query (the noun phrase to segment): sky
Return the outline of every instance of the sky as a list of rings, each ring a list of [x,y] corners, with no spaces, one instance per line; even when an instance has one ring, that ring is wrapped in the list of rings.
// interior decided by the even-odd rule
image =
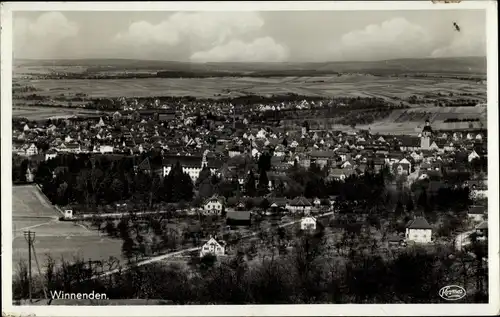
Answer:
[[[421,11],[410,10],[406,11],[277,11],[247,12],[147,12],[115,11],[13,12],[13,58],[42,59],[119,58],[196,62],[312,62],[335,61],[371,61],[404,58],[486,56],[486,16],[483,10],[433,10]],[[460,27],[460,33],[453,27],[455,21]]]

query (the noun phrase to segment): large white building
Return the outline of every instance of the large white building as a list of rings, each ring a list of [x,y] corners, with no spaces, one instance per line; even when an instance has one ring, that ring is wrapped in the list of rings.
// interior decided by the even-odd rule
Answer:
[[[163,167],[163,177],[167,176],[170,172],[173,166],[179,162],[184,173],[188,174],[194,183],[199,177],[200,173],[204,167],[209,168],[212,174],[216,174],[219,169],[222,165],[222,163],[214,159],[207,158],[208,151],[205,151],[202,156],[193,156],[181,155],[166,157],[164,158]]]
[[[405,236],[407,241],[412,241],[418,243],[430,243],[432,240],[432,228],[424,217],[417,217],[409,222],[406,227],[406,234]]]

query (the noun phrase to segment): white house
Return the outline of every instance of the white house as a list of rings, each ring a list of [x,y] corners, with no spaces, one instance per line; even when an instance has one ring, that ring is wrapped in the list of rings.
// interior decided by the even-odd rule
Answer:
[[[33,142],[26,150],[26,155],[29,156],[37,155],[38,154],[38,150],[35,144]]]
[[[111,145],[100,145],[99,147],[99,151],[103,154],[109,153],[113,153],[114,149],[115,148]]]
[[[312,204],[304,197],[296,197],[296,198],[292,200],[288,205],[287,203],[286,209],[294,213],[298,212],[302,212],[305,214],[309,214],[312,208]]]
[[[412,241],[418,243],[430,243],[432,240],[432,228],[424,217],[418,217],[413,220],[409,221],[406,227],[406,234],[405,236],[407,241]]]
[[[69,209],[65,210],[64,211],[64,219],[72,219],[73,217],[73,210]]]
[[[48,151],[45,155],[45,160],[47,161],[56,157],[57,157],[57,151],[56,151],[52,149]]]
[[[315,230],[317,221],[315,217],[309,216],[301,219],[301,225],[300,223],[301,229],[302,230]]]
[[[27,125],[29,124],[25,124],[23,130],[24,131],[29,131],[30,129],[31,128]]]
[[[203,209],[205,214],[209,214],[220,215],[222,212],[224,206],[223,201],[220,197],[214,196],[213,196],[205,202]]]
[[[267,134],[267,133],[264,129],[260,129],[262,130],[259,130],[256,136],[256,138],[263,139],[265,139]]]
[[[225,254],[225,243],[221,241],[218,241],[214,238],[210,238],[202,247],[200,253],[200,257],[202,257],[206,255],[211,254],[215,256],[221,256]]]
[[[468,156],[468,162],[470,162],[475,159],[480,158],[480,157],[474,149]]]

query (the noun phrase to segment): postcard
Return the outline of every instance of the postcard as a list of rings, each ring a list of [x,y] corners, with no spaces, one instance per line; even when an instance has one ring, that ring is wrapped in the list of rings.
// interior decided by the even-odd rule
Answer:
[[[498,116],[498,43],[496,1],[427,1],[271,2],[230,2],[2,3],[1,31],[2,261],[2,313],[9,316],[175,316],[493,315],[499,313]]]

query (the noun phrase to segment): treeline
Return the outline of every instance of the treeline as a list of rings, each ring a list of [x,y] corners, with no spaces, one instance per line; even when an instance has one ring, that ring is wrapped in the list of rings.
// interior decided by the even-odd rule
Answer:
[[[462,118],[464,119],[456,118],[449,118],[444,120],[444,123],[464,122],[478,122],[481,120],[478,118]]]
[[[40,90],[31,85],[27,86],[22,86],[19,84],[14,83],[13,85],[12,92],[13,94],[18,93],[22,93],[38,91]]]
[[[312,108],[308,109],[295,109],[269,110],[261,112],[256,116],[262,117],[268,120],[290,120],[302,118],[339,118],[337,117],[348,119],[349,116],[354,117],[351,119],[356,120],[356,116],[363,117],[367,112],[370,115],[376,116],[387,113],[394,109],[404,109],[408,106],[387,104],[386,100],[379,98],[364,98],[358,97],[356,98],[338,98],[326,100],[324,105],[320,107],[316,105]]]
[[[250,249],[238,249],[235,256],[219,259],[209,256],[199,259],[197,254],[193,255],[188,268],[175,265],[156,264],[119,271],[115,274],[92,280],[88,279],[104,271],[120,267],[119,261],[88,262],[80,260],[75,263],[64,262],[58,266],[52,259],[47,261],[44,276],[38,276],[32,293],[34,298],[43,298],[43,286],[48,290],[59,290],[68,293],[86,293],[94,291],[107,294],[109,299],[162,299],[172,304],[308,304],[331,303],[337,304],[400,303],[443,303],[438,290],[453,281],[467,289],[467,296],[458,303],[486,303],[488,299],[488,267],[484,264],[487,257],[487,244],[476,240],[459,253],[452,247],[419,248],[413,247],[384,256],[363,252],[352,245],[342,246],[345,255],[341,260],[337,257],[328,256],[329,248],[321,231],[315,234],[299,236],[293,243],[293,249],[280,248],[267,257],[256,257],[249,263]],[[26,265],[21,263],[13,279],[13,299],[28,298],[28,277]]]
[[[145,155],[136,157],[121,156],[116,159],[111,159],[105,156],[76,155],[59,155],[55,158],[40,163],[35,176],[35,181],[41,186],[43,191],[54,204],[62,205],[75,204],[85,206],[87,210],[95,210],[96,206],[131,200],[138,205],[151,207],[154,203],[165,202],[170,202],[174,203],[192,200],[194,187],[188,174],[184,173],[179,163],[175,164],[167,177],[161,177],[162,171],[161,156],[156,152],[150,156],[150,167],[141,168],[140,164],[149,156]]]

